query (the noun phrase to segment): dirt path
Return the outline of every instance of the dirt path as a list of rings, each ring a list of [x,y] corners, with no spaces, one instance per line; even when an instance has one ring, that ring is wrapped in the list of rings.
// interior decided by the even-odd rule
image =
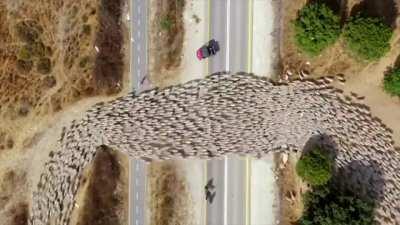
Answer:
[[[391,50],[388,54],[376,63],[372,63],[364,68],[360,73],[354,74],[350,74],[346,75],[347,81],[344,85],[337,84],[337,87],[345,90],[349,95],[351,91],[365,97],[364,103],[371,107],[371,111],[373,115],[379,117],[387,126],[393,130],[393,136],[396,146],[400,146],[400,97],[393,97],[383,91],[382,83],[385,72],[398,61],[400,54],[400,31],[397,31],[394,38]]]

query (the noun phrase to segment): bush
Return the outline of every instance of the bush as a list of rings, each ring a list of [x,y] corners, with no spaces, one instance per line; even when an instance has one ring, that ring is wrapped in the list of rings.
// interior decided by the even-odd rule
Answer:
[[[340,20],[338,16],[334,14],[334,12],[324,4],[320,3],[313,3],[308,5],[307,5],[299,12],[299,16],[295,22],[295,35],[296,43],[301,50],[312,55],[317,55],[324,49],[335,42],[338,38],[341,32],[340,25]]]
[[[51,62],[49,58],[43,57],[44,58],[40,58],[37,64],[37,71],[42,74],[48,74],[51,70]]]
[[[42,28],[34,21],[29,20],[27,21],[22,21],[17,23],[15,27],[16,33],[17,35],[23,42],[32,43],[37,40],[40,34],[41,31],[42,33]]]
[[[388,74],[384,77],[384,90],[388,93],[395,96],[400,96],[400,68],[395,68],[397,69],[394,69]]]
[[[305,211],[299,221],[299,225],[371,225],[376,224],[373,218],[374,205],[373,201],[363,200],[357,197],[352,193],[343,193],[342,191],[336,190],[332,184],[315,187],[312,192],[307,192],[304,198]]]
[[[26,45],[22,46],[21,47],[19,50],[18,54],[18,58],[22,60],[29,60],[31,59],[33,54],[32,49],[30,46]]]
[[[44,44],[40,41],[38,41],[33,43],[31,49],[32,47],[32,52],[34,56],[41,57],[45,56],[46,52],[46,48]]]
[[[319,148],[316,148],[311,151],[305,154],[298,162],[296,166],[296,170],[299,176],[303,178],[306,182],[312,185],[322,185],[327,183],[332,176],[332,167],[333,163],[329,156],[326,152]]]
[[[171,30],[173,25],[174,25],[174,22],[167,16],[165,16],[160,22],[161,29],[164,30],[169,31]]]
[[[90,61],[90,57],[89,56],[85,56],[81,58],[79,64],[80,68],[85,68]]]
[[[26,73],[30,71],[31,71],[31,70],[33,66],[33,62],[28,60],[24,60],[18,59],[17,62],[17,68],[19,72]]]
[[[359,15],[350,19],[349,24],[345,26],[344,36],[347,44],[350,50],[363,59],[368,60],[373,60],[378,59],[388,52],[390,48],[390,41],[393,32],[390,27],[384,24],[382,20],[378,18],[364,17]]]
[[[85,24],[82,26],[82,30],[83,34],[88,35],[92,34],[91,33],[91,26],[87,24]]]
[[[46,50],[46,49],[43,43],[41,42],[33,42],[24,45],[20,47],[18,54],[18,58],[24,60],[31,60],[33,56],[37,57],[41,57],[45,56]]]

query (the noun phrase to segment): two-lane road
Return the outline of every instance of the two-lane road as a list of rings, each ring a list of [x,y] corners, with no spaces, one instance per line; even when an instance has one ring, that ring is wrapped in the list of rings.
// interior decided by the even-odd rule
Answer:
[[[130,61],[131,89],[137,93],[150,88],[148,80],[144,77],[148,76],[148,32],[147,28],[148,14],[148,0],[133,0],[129,2],[129,12],[131,20],[129,21],[130,29],[130,56],[131,54]],[[129,225],[142,225],[146,224],[146,203],[145,199],[146,195],[146,164],[140,160],[130,160],[129,165],[129,208],[128,206],[129,214]]]
[[[218,41],[220,45],[220,51],[214,56],[209,59],[209,74],[225,71],[233,73],[240,72],[251,72],[252,56],[252,14],[253,10],[252,5],[252,0],[209,0],[209,16],[210,20],[209,37]],[[207,204],[206,217],[207,225],[250,225],[249,212],[249,165],[250,161],[249,159],[230,156],[220,160],[210,160],[207,164],[207,180],[213,178],[216,186],[217,194],[212,204]]]
[[[209,31],[209,35],[210,39],[214,39],[218,41],[220,47],[220,51],[216,55],[209,59],[209,74],[222,71],[229,71],[228,64],[228,60],[227,56],[229,53],[229,40],[227,34],[229,29],[228,24],[228,0],[208,0],[209,8],[209,16],[210,20]]]
[[[209,59],[208,66],[208,74],[224,71],[237,72],[251,72],[251,40],[252,0],[208,0],[209,18],[209,37],[217,40],[220,45],[220,52],[215,56]],[[214,183],[217,193],[212,205],[208,204],[205,221],[207,225],[245,225],[249,224],[248,217],[248,197],[246,193],[248,192],[248,165],[246,160],[234,158],[229,160],[227,158],[220,160],[212,160],[207,163],[206,169],[207,179],[214,178]],[[148,0],[132,0],[130,7],[131,21],[131,63],[132,89],[138,93],[145,89],[149,88],[149,83],[143,79],[148,75],[148,32],[147,28],[148,12]],[[132,160],[130,166],[129,213],[130,217],[129,222],[130,225],[142,225],[146,224],[145,206],[146,186],[146,167],[144,163],[137,160]]]
[[[218,41],[220,46],[220,52],[209,60],[209,74],[224,71],[229,71],[233,73],[240,72],[251,72],[252,38],[252,0],[209,0],[209,16],[210,20],[209,37]]]

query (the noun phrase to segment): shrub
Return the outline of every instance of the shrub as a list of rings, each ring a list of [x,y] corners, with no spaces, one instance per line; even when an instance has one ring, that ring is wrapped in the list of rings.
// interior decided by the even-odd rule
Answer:
[[[400,68],[395,68],[397,69],[394,69],[388,74],[384,77],[384,90],[391,95],[400,96]]]
[[[91,26],[87,24],[85,24],[82,26],[82,30],[83,34],[88,35],[92,34],[91,33]]]
[[[363,200],[357,197],[352,193],[345,193],[339,190],[336,190],[332,184],[326,185],[315,187],[312,192],[307,192],[304,197],[305,210],[299,221],[299,225],[372,225],[376,224],[373,218],[373,213],[375,205],[372,201],[367,200]]]
[[[19,72],[25,73],[29,72],[32,68],[33,66],[33,62],[28,60],[24,60],[18,59],[17,62],[17,68]]]
[[[90,59],[90,58],[89,56],[85,56],[81,58],[79,64],[80,68],[85,68],[88,63],[89,63]]]
[[[45,46],[41,41],[36,41],[38,42],[34,42],[31,47],[32,49],[32,53],[34,56],[41,57],[45,56],[46,51],[46,47]]]
[[[18,58],[22,60],[29,60],[31,59],[33,54],[32,52],[32,48],[30,46],[26,45],[22,46],[21,47],[19,50],[18,54]]]
[[[171,18],[170,18],[167,16],[166,16],[162,18],[160,22],[161,29],[163,30],[170,31],[171,29],[174,24],[174,23]]]
[[[40,73],[44,74],[48,74],[51,70],[51,62],[49,58],[43,57],[42,59],[41,57],[37,63],[37,71]]]
[[[296,166],[296,170],[299,176],[303,178],[306,182],[312,185],[322,185],[328,182],[332,175],[332,167],[333,163],[329,156],[326,152],[319,148],[316,148],[302,156],[302,157],[298,162]]]
[[[393,32],[390,27],[384,24],[380,18],[364,17],[359,15],[350,19],[350,21],[345,27],[344,35],[348,48],[358,56],[363,59],[368,60],[374,60],[378,59],[388,52],[390,48],[390,41]]]
[[[312,55],[317,55],[324,49],[328,46],[332,44],[337,40],[339,36],[341,31],[340,26],[340,20],[338,16],[334,14],[334,12],[324,4],[320,3],[314,3],[307,5],[302,9],[300,10],[299,15],[295,23],[295,35],[296,43],[301,50]]]
[[[25,42],[31,43],[38,39],[40,32],[42,32],[42,28],[38,25],[37,25],[35,21],[31,21],[30,20],[26,21],[22,21],[17,23],[15,27],[16,33],[21,40]]]
[[[43,43],[41,42],[33,42],[24,45],[20,47],[18,54],[18,58],[24,60],[31,60],[31,58],[35,56],[37,57],[41,57],[45,56],[46,50],[46,49]]]

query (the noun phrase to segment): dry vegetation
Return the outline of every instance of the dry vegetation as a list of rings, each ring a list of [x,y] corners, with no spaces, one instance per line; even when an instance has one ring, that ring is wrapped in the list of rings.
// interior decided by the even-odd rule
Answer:
[[[167,86],[179,82],[175,76],[181,63],[184,38],[184,29],[183,14],[186,0],[152,0],[151,3],[151,8],[153,11],[151,13],[150,40],[150,53],[151,57],[150,64],[150,80],[157,86]]]
[[[34,170],[31,166],[31,155],[47,155],[28,150],[42,138],[43,128],[50,126],[47,121],[52,121],[54,113],[67,109],[69,105],[87,97],[111,95],[119,93],[123,87],[124,75],[124,30],[121,24],[123,0],[79,0],[54,1],[40,0],[25,1],[1,0],[0,5],[0,95],[0,154],[0,224],[20,225],[27,223],[30,192],[32,188],[27,172]],[[102,190],[96,190],[91,185],[84,198],[96,198]],[[121,186],[120,180],[109,180],[115,183],[108,186],[100,185],[107,190]],[[109,199],[109,195],[99,197],[100,204],[103,197]],[[115,208],[106,209],[117,212]],[[82,217],[82,225],[86,217]],[[94,50],[96,45],[99,51]]]
[[[37,121],[41,116],[46,115],[59,111],[69,104],[85,97],[101,94],[112,94],[120,91],[121,85],[123,60],[122,49],[122,34],[120,26],[121,0],[116,1],[96,0],[72,1],[47,1],[43,0],[27,1],[6,0],[0,2],[0,39],[2,43],[0,47],[0,116],[2,120],[0,127],[0,153],[5,149],[10,149],[21,143],[19,131],[32,125],[29,121]],[[95,49],[95,44],[100,49],[98,54]]]
[[[188,185],[182,174],[178,172],[177,164],[169,161],[150,164],[148,176],[150,180],[148,183],[150,188],[149,192],[150,198],[149,196],[150,224],[153,225],[191,225],[195,223],[191,219],[195,210],[192,206],[192,199],[188,196],[190,196]]]
[[[78,193],[78,207],[76,207],[72,217],[71,225],[123,225],[128,224],[128,160],[122,153],[104,148],[106,149],[99,150],[94,160],[86,170],[85,175],[81,178],[82,180],[81,188]]]
[[[280,52],[283,71],[283,78],[287,72],[294,74],[288,77],[297,77],[302,71],[313,76],[340,75],[344,75],[347,81],[344,85],[339,83],[337,84],[339,88],[344,89],[347,94],[355,93],[364,98],[364,103],[370,106],[372,113],[382,119],[383,122],[393,129],[396,145],[400,145],[400,114],[396,113],[400,110],[400,99],[391,97],[383,91],[382,83],[384,75],[398,60],[400,53],[400,32],[398,19],[400,0],[326,0],[325,2],[341,16],[341,21],[345,22],[350,16],[362,11],[371,16],[379,16],[383,18],[386,24],[390,25],[394,30],[394,34],[391,40],[391,49],[385,56],[378,60],[373,62],[366,62],[356,59],[349,52],[345,47],[342,38],[332,46],[323,51],[321,54],[315,57],[311,57],[304,54],[295,46],[293,23],[297,16],[297,12],[307,3],[307,0],[282,0],[282,38],[280,44],[281,48]]]
[[[1,181],[0,186],[0,216],[2,224],[17,225],[27,225],[28,207],[26,191],[27,190],[26,181],[26,175],[25,171],[13,168],[13,170],[6,170],[0,177]]]
[[[298,159],[295,153],[288,154],[284,153],[275,155],[275,160],[279,166],[277,169],[278,178],[277,182],[279,189],[279,200],[280,204],[279,217],[279,225],[289,225],[296,224],[296,222],[302,215],[303,208],[302,196],[305,192],[307,190],[305,185],[297,174],[295,166]]]

